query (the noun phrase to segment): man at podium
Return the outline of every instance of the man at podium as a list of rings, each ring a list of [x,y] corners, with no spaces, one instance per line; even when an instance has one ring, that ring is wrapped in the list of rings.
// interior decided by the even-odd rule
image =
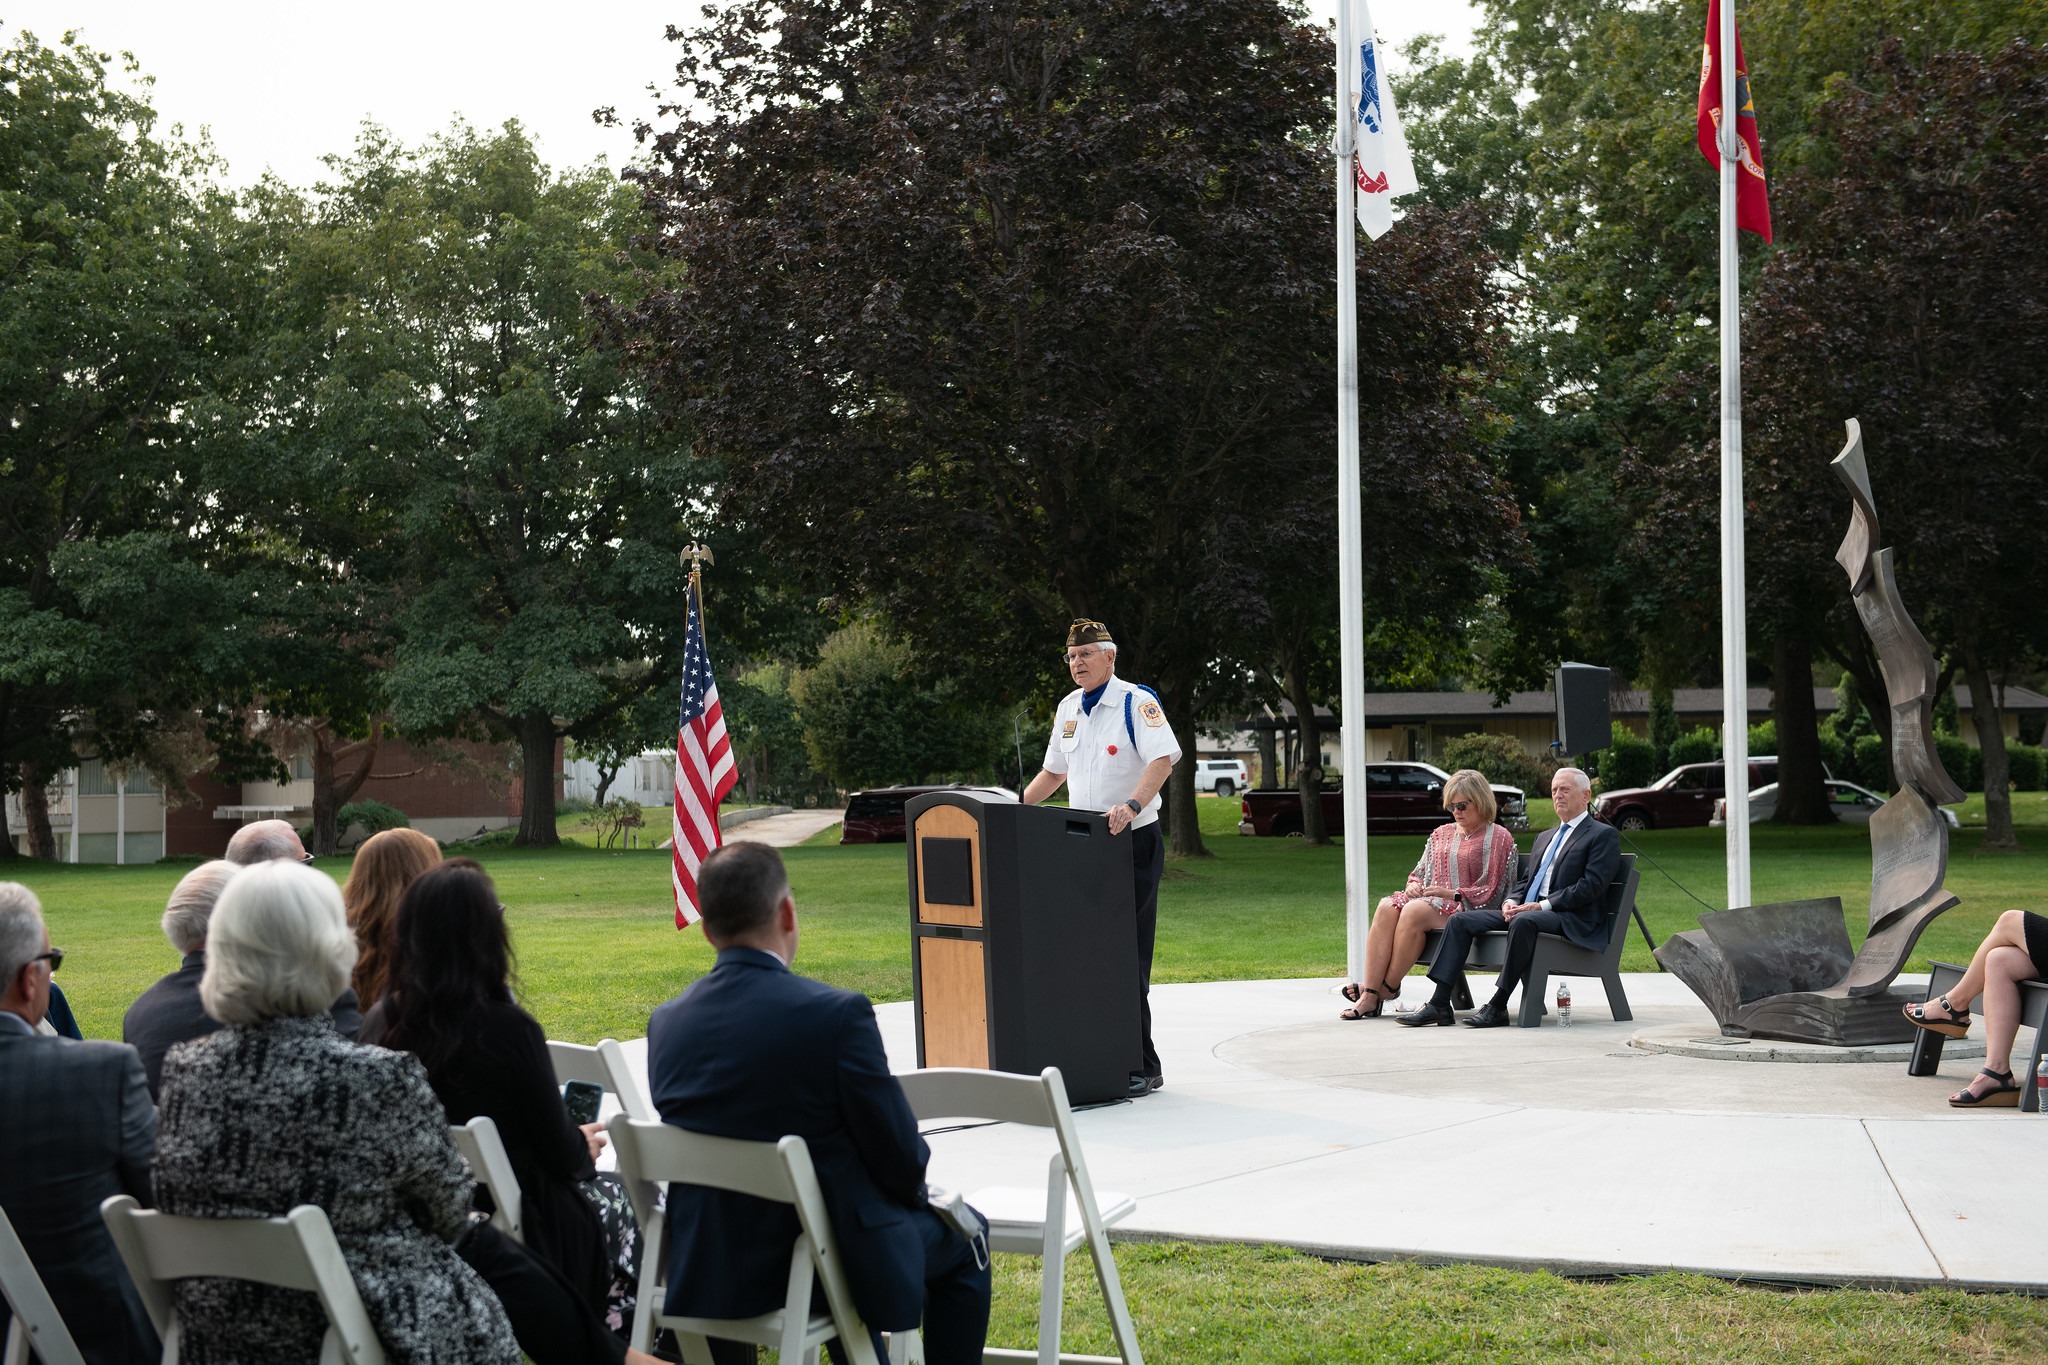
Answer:
[[[1064,659],[1076,688],[1059,703],[1042,767],[1021,796],[1024,804],[1042,803],[1066,783],[1072,808],[1104,812],[1112,836],[1129,836],[1134,867],[1143,1070],[1131,1073],[1129,1095],[1138,1098],[1163,1087],[1163,1070],[1152,1039],[1148,995],[1157,919],[1158,890],[1163,870],[1164,844],[1158,825],[1159,793],[1182,752],[1153,691],[1115,676],[1116,645],[1107,626],[1098,620],[1075,619],[1068,632]]]

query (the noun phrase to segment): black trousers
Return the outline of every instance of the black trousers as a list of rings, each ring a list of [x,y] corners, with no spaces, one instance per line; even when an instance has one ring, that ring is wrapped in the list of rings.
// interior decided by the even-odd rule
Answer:
[[[1149,993],[1158,915],[1158,893],[1164,866],[1164,844],[1159,821],[1142,827],[1127,829],[1126,834],[1132,841],[1137,937],[1140,970],[1141,1072],[1150,1078],[1163,1075],[1161,1061],[1153,1043]]]
[[[1427,976],[1441,987],[1450,988],[1462,973],[1470,943],[1480,934],[1505,928],[1509,935],[1505,966],[1499,975],[1493,999],[1504,1005],[1515,987],[1525,980],[1534,955],[1538,933],[1562,933],[1564,917],[1556,911],[1525,910],[1510,920],[1500,910],[1466,909],[1450,916],[1444,924],[1442,943]]]
[[[458,1253],[494,1291],[503,1306],[522,1352],[538,1365],[623,1365],[627,1343],[609,1330],[591,1306],[555,1268],[488,1223],[475,1223],[455,1245]]]
[[[992,1275],[989,1266],[978,1263],[972,1245],[959,1236],[939,1215],[924,1209],[912,1216],[923,1242],[925,1283],[924,1317],[920,1329],[928,1365],[980,1365],[987,1334],[992,1290]],[[751,1344],[711,1338],[710,1343],[715,1365],[754,1365],[758,1354]],[[827,1354],[841,1365],[849,1358],[836,1338],[825,1346]],[[873,1342],[877,1358],[886,1362],[888,1355],[879,1332]],[[814,1294],[814,1302],[823,1311],[822,1288]]]

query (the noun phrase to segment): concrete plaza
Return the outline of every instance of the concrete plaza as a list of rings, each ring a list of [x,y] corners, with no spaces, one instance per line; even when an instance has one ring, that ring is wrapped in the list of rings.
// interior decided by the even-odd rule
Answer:
[[[1341,1022],[1337,982],[1325,979],[1161,985],[1151,993],[1167,1088],[1144,1099],[1083,1110],[1076,1118],[1096,1188],[1135,1196],[1137,1211],[1113,1230],[1117,1237],[1270,1243],[1341,1258],[1474,1262],[1586,1275],[1679,1270],[1770,1282],[2048,1291],[2048,1188],[2032,1167],[2048,1146],[2048,1115],[1952,1110],[1944,1102],[1981,1064],[1981,1033],[1949,1048],[1939,1077],[1909,1078],[1902,1063],[1814,1064],[1720,1059],[1709,1014],[1676,978],[1645,973],[1624,978],[1636,1019],[1614,1023],[1596,982],[1575,980],[1574,1027],[1405,1029],[1393,1019]],[[931,1132],[933,1182],[959,1190],[1043,1182],[1050,1132],[993,1125]],[[912,1004],[876,1007],[893,1069],[916,1066]],[[644,1080],[645,1039],[625,1045]],[[1410,977],[1405,998],[1419,1004],[1428,984]],[[1644,1050],[1635,1039],[1682,1052]]]
[[[1671,976],[1626,977],[1635,1021],[1614,1023],[1596,982],[1575,980],[1574,1027],[1404,1029],[1392,1019],[1343,1022],[1333,980],[1291,980],[1158,986],[1151,995],[1168,1088],[1141,1101],[1096,1108],[1077,1117],[1096,1187],[1135,1195],[1138,1207],[1117,1235],[1280,1244],[1342,1258],[1481,1262],[1585,1274],[1678,1270],[1783,1282],[2048,1290],[2048,1187],[2030,1172],[2048,1144],[2048,1115],[1951,1110],[1944,1101],[1982,1063],[1951,1048],[1939,1078],[1908,1078],[1901,1063],[1802,1065],[1652,1053],[1629,1045],[1634,1035],[1716,1037],[1707,1011]],[[1049,1134],[997,1126],[934,1134],[932,1179],[954,1189],[1041,1181]],[[877,1009],[894,1067],[915,1066],[914,1020],[908,1003]],[[1407,998],[1424,1000],[1428,983],[1410,978]]]

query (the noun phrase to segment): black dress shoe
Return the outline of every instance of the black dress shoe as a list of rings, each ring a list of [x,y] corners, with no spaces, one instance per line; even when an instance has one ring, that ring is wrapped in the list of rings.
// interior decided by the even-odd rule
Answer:
[[[1494,1028],[1507,1026],[1511,1021],[1508,1011],[1504,1006],[1488,1000],[1462,1022],[1467,1026],[1477,1028]]]
[[[1163,1084],[1163,1080],[1156,1081],[1139,1073],[1130,1073],[1128,1081],[1127,1098],[1131,1099],[1142,1098]]]
[[[1439,1004],[1432,1001],[1412,1012],[1398,1016],[1398,1023],[1408,1027],[1419,1027],[1433,1025],[1450,1025],[1456,1022],[1455,1013],[1448,1004]]]

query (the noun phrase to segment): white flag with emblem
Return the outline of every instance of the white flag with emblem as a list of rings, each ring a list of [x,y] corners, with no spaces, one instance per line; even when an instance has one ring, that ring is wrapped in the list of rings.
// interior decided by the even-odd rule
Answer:
[[[1392,198],[1418,190],[1410,153],[1386,76],[1386,47],[1376,34],[1367,0],[1353,0],[1353,36],[1358,48],[1354,77],[1353,105],[1355,120],[1354,170],[1358,219],[1369,238],[1378,239],[1393,225]]]

